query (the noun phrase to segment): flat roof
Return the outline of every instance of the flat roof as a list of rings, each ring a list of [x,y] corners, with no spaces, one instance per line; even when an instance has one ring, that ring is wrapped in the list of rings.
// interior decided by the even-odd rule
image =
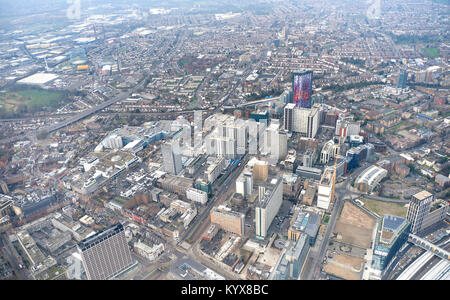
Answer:
[[[419,200],[423,200],[431,196],[432,196],[432,194],[425,190],[415,194],[414,197]]]
[[[17,83],[22,84],[34,84],[39,85],[47,83],[59,77],[57,74],[47,73],[37,73],[22,79],[17,82]]]
[[[82,251],[84,251],[116,234],[124,230],[122,224],[119,223],[99,232],[85,239],[79,243],[79,247],[80,247]]]

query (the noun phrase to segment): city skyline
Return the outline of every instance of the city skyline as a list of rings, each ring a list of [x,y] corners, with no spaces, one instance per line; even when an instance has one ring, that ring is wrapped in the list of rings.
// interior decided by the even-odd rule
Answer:
[[[245,293],[277,295],[276,279],[290,286],[293,280],[450,280],[449,212],[450,186],[450,93],[448,13],[449,3],[440,0],[344,1],[324,0],[165,1],[0,0],[0,280],[176,280],[169,292],[178,295],[235,295],[245,285]]]

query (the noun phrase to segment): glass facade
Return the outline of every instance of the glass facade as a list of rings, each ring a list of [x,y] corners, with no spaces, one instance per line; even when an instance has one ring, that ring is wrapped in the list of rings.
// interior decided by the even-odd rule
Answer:
[[[312,99],[312,77],[313,71],[307,71],[305,72],[293,72],[293,102],[297,107],[304,108],[311,108],[312,104],[311,97]]]

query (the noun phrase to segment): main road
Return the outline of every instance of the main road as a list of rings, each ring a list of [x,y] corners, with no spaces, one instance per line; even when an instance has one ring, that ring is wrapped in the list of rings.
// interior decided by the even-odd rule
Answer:
[[[320,248],[319,254],[315,256],[311,251],[310,254],[313,261],[312,266],[310,272],[305,272],[305,280],[318,279],[319,271],[327,249],[329,239],[331,234],[334,230],[336,223],[338,214],[341,210],[344,202],[344,199],[340,195],[336,195],[335,202],[333,206],[331,215],[330,220],[323,238]]]
[[[40,132],[47,132],[49,133],[60,129],[70,125],[79,121],[95,113],[100,111],[109,106],[117,102],[124,100],[139,89],[143,87],[144,83],[146,82],[146,78],[145,78],[130,91],[126,92],[121,92],[118,96],[99,105],[79,113],[73,116],[62,122],[55,124],[51,125],[40,130]],[[37,132],[31,132],[26,134],[14,136],[9,138],[0,140],[0,144],[3,144],[13,142],[19,140],[27,139],[27,138],[31,139],[37,135]]]

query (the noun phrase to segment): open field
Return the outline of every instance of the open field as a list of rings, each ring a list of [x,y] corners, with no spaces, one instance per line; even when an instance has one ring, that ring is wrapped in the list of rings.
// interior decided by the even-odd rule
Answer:
[[[340,222],[337,222],[335,229],[335,232],[339,234],[336,240],[341,242],[359,247],[366,248],[370,248],[372,234],[372,230],[371,230]]]
[[[440,56],[439,51],[439,49],[437,48],[424,48],[422,49],[424,53],[427,57],[428,57],[432,59],[436,58]]]
[[[364,204],[365,207],[371,211],[381,216],[385,214],[387,214],[404,218],[407,214],[407,208],[404,204],[390,203],[373,200],[367,199],[361,199],[361,200]]]
[[[375,220],[370,216],[365,213],[353,204],[346,202],[337,223],[334,231],[338,234],[337,240],[341,242],[360,247],[365,248],[369,248],[371,242],[372,232],[375,225]]]
[[[365,213],[358,207],[348,202],[345,202],[343,209],[340,216],[339,221],[347,224],[359,227],[366,229],[372,230],[375,224],[375,220],[371,217]]]
[[[67,93],[62,91],[53,91],[34,88],[23,88],[23,89],[0,91],[0,114],[5,115],[17,113],[30,113],[37,112],[45,108],[56,107],[64,103],[67,99]]]
[[[328,260],[328,261],[324,266],[324,270],[325,272],[347,280],[360,280],[360,273],[364,265],[364,261],[363,259],[350,256],[343,254],[335,254],[333,258]]]

